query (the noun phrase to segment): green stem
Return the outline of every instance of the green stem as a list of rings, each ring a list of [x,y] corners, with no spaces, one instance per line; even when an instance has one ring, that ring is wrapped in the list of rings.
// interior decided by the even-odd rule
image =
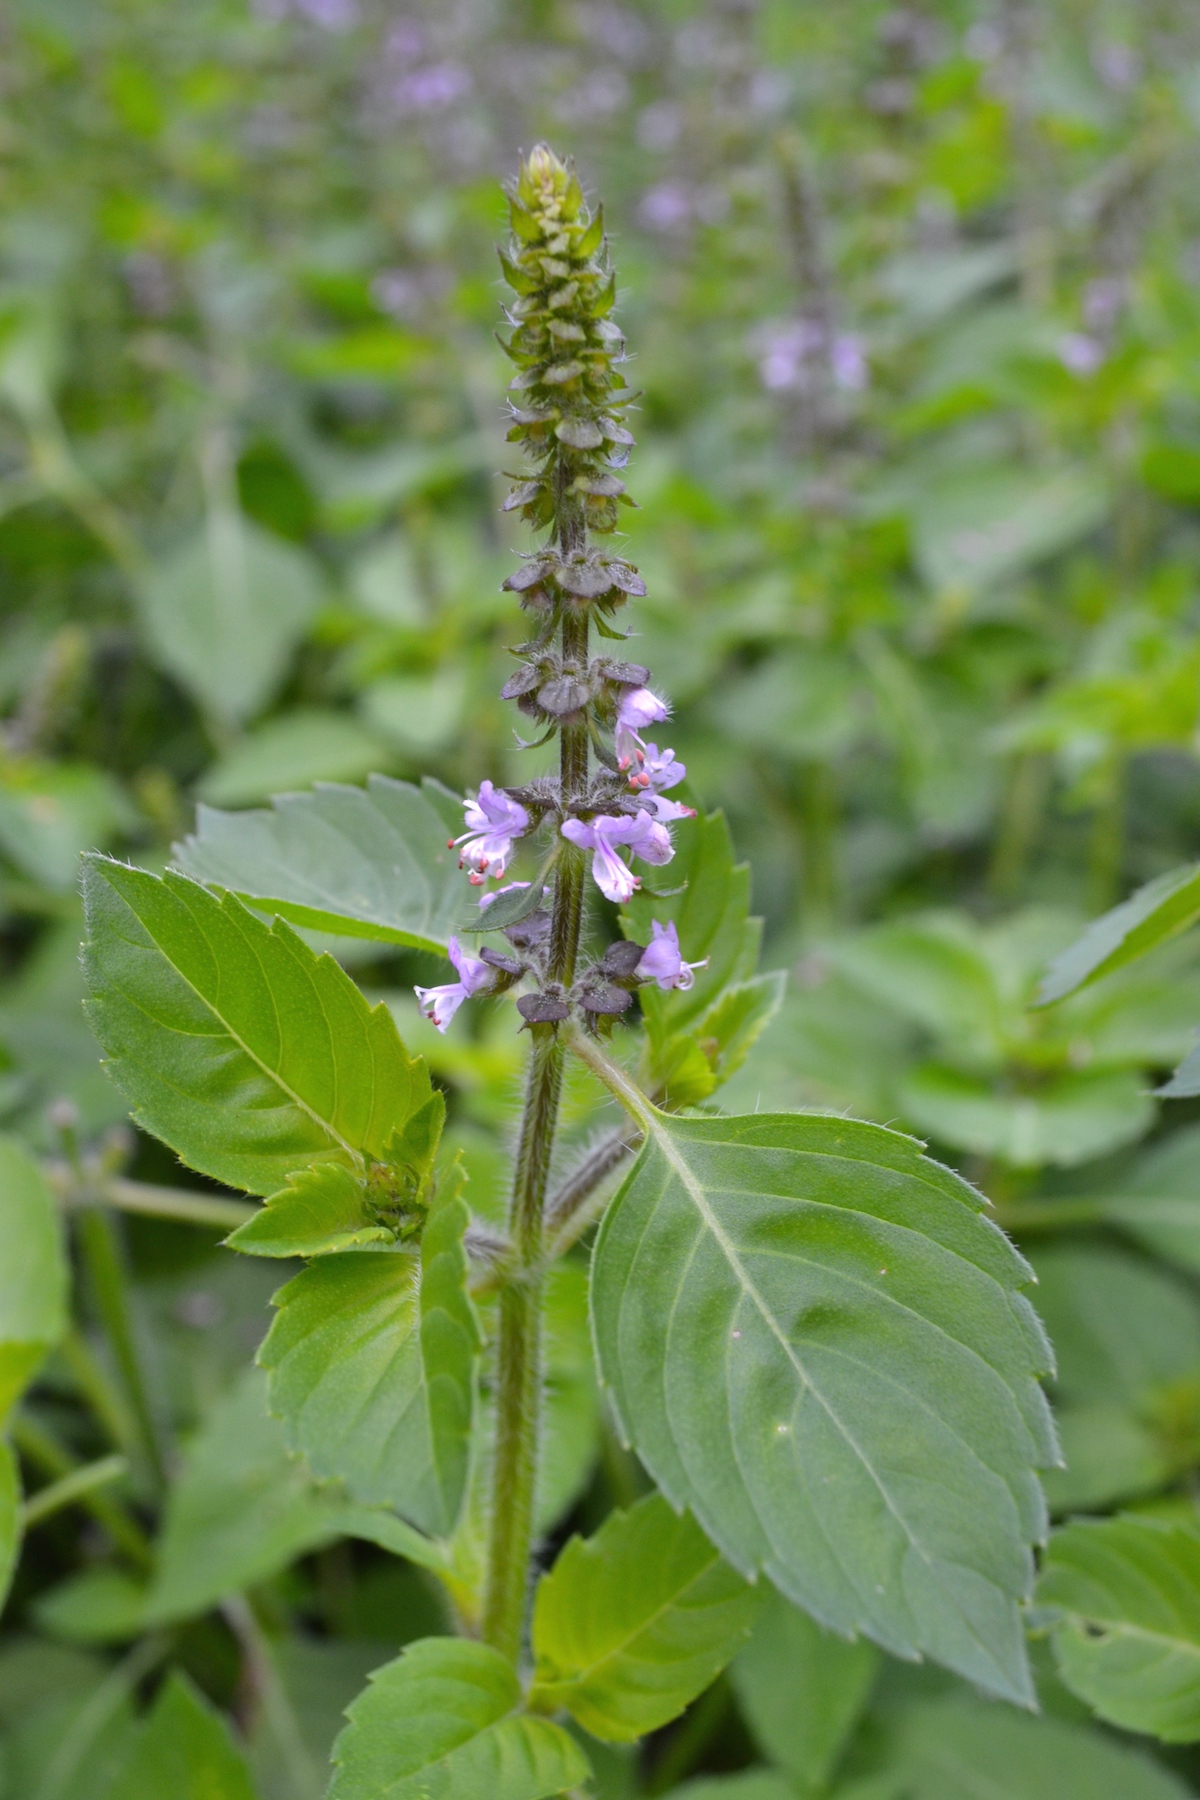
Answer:
[[[141,1527],[125,1507],[101,1488],[93,1487],[78,1496],[80,1502],[106,1530],[116,1546],[123,1551],[140,1570],[149,1571],[154,1563],[152,1547]],[[45,1428],[23,1412],[16,1415],[11,1424],[11,1437],[22,1457],[31,1465],[57,1481],[74,1474],[82,1465]]]
[[[997,1207],[994,1216],[998,1224],[1006,1231],[1028,1234],[1106,1223],[1109,1217],[1104,1199],[1073,1197],[1056,1201],[1031,1201],[1005,1204]]]
[[[532,1045],[509,1216],[509,1235],[516,1253],[511,1273],[500,1293],[494,1461],[482,1630],[484,1639],[517,1665],[521,1655],[533,1535],[541,1408],[544,1215],[550,1163],[560,1103],[564,1052],[557,1025],[531,1025]],[[569,986],[574,977],[582,922],[584,858],[576,848],[565,844],[557,862],[547,979]],[[561,738],[561,791],[564,805],[586,793],[589,747],[586,724],[563,727]],[[587,617],[563,625],[563,654],[587,661]]]
[[[83,1500],[98,1489],[119,1479],[129,1470],[126,1458],[120,1455],[111,1455],[79,1467],[39,1490],[22,1506],[21,1519],[23,1529],[27,1530],[64,1507]]]
[[[82,1207],[78,1215],[79,1242],[89,1274],[97,1310],[111,1346],[137,1424],[141,1447],[159,1488],[165,1486],[165,1469],[155,1420],[137,1346],[134,1321],[130,1307],[121,1247],[117,1238],[114,1219],[99,1206]]]
[[[246,1222],[260,1210],[257,1206],[231,1198],[135,1181],[122,1177],[112,1177],[104,1182],[99,1191],[100,1198],[119,1210],[207,1227],[214,1227],[231,1231]]]
[[[116,1447],[135,1459],[140,1457],[142,1450],[139,1428],[124,1395],[109,1377],[79,1329],[72,1326],[60,1344],[60,1354],[75,1381],[80,1396],[89,1407]]]

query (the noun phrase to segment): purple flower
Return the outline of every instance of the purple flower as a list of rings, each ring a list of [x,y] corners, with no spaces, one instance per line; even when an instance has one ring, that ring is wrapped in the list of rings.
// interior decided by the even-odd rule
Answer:
[[[1095,373],[1106,359],[1102,344],[1095,338],[1082,333],[1069,333],[1060,338],[1057,348],[1060,361],[1069,372],[1080,377],[1086,377]]]
[[[448,945],[448,955],[460,978],[457,982],[427,988],[416,986],[414,991],[418,998],[423,1015],[432,1020],[439,1031],[444,1033],[461,1004],[481,987],[491,974],[488,964],[461,949],[457,936],[451,936]]]
[[[641,745],[639,760],[640,766],[629,775],[629,783],[632,788],[644,791],[649,790],[657,794],[678,785],[686,776],[686,766],[677,760],[674,751],[669,748],[661,752],[655,743]]]
[[[525,808],[486,780],[481,783],[477,799],[464,801],[467,832],[449,842],[449,848],[460,847],[459,868],[468,862],[474,865],[468,880],[478,887],[489,875],[499,880],[504,873],[512,853],[513,840],[521,836],[529,827],[529,816]]]
[[[694,984],[694,971],[707,966],[708,958],[689,964],[682,960],[676,925],[672,920],[665,927],[657,921],[651,921],[652,940],[637,966],[635,973],[645,981],[655,981],[660,990],[667,991],[674,988],[688,991]]]
[[[645,748],[638,733],[648,725],[666,720],[670,712],[670,704],[645,687],[626,690],[618,704],[615,743],[619,767],[624,771],[634,760],[641,761]]]
[[[836,386],[852,391],[859,391],[866,387],[868,378],[868,367],[861,340],[854,334],[843,333],[835,336],[830,352],[830,364]]]
[[[562,835],[579,847],[593,851],[592,874],[604,897],[620,904],[627,902],[640,885],[640,881],[618,854],[618,848],[627,848],[644,862],[660,865],[672,860],[674,851],[669,832],[647,812],[641,811],[634,815],[597,815],[587,822],[568,818],[561,826]]]

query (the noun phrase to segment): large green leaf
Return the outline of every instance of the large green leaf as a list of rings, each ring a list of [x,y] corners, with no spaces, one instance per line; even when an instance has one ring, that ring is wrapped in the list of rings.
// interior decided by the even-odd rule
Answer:
[[[84,863],[88,932],[84,966],[92,996],[88,1014],[117,1081],[144,1127],[166,1141],[188,1164],[230,1185],[269,1195],[297,1168],[329,1158],[360,1171],[368,1160],[387,1158],[392,1137],[432,1094],[424,1064],[408,1057],[385,1006],[370,1007],[337,962],[314,953],[285,924],[265,925],[231,895],[219,899],[191,880],[169,873],[163,879],[97,856]]]
[[[513,1667],[491,1647],[462,1639],[432,1638],[418,1641],[374,1674],[366,1691],[347,1709],[349,1722],[334,1746],[335,1773],[328,1800],[476,1800],[544,1800],[584,1781],[590,1771],[581,1749],[558,1725],[520,1713],[521,1689]]]
[[[825,1788],[868,1698],[881,1659],[873,1646],[861,1640],[851,1641],[830,1634],[778,1594],[771,1593],[756,1623],[752,1636],[732,1666],[731,1674],[741,1709],[761,1750],[770,1761],[789,1772],[803,1791]]]
[[[1106,1719],[1129,1730],[1149,1732],[1170,1742],[1188,1742],[1200,1738],[1200,1531],[1140,1516],[1077,1521],[1052,1536],[1037,1590],[1038,1603],[1055,1616],[1054,1647],[1059,1670],[1067,1685]]]
[[[0,1426],[50,1347],[58,1341],[66,1326],[68,1271],[56,1201],[37,1164],[15,1140],[0,1136]]]
[[[1056,1511],[1102,1506],[1156,1489],[1200,1458],[1200,1306],[1186,1283],[1130,1254],[1097,1244],[1048,1248],[1033,1258],[1039,1279],[1038,1304],[1057,1354],[1056,1400],[1066,1467],[1047,1474],[1047,1494]]]
[[[1014,1800],[1118,1800],[1189,1800],[1190,1791],[1179,1778],[1147,1756],[1121,1746],[1097,1731],[1049,1718],[1028,1717],[1009,1709],[958,1698],[913,1706],[901,1720],[891,1763],[903,1780],[904,1800]]]
[[[2,1611],[16,1564],[21,1538],[21,1491],[16,1459],[7,1441],[0,1438],[0,1609]]]
[[[748,1575],[758,1569],[824,1624],[848,1634],[864,1633],[900,1655],[928,1654],[984,1686],[1028,1704],[1031,1694],[1018,1608],[1033,1579],[1029,1544],[1044,1531],[1044,1506],[1034,1470],[1056,1458],[1054,1430],[1036,1377],[1050,1366],[1050,1350],[1022,1290],[1029,1269],[982,1214],[984,1201],[958,1177],[922,1156],[915,1142],[886,1129],[806,1114],[677,1120],[629,1098],[646,1129],[644,1148],[604,1219],[594,1256],[593,1311],[600,1367],[626,1434],[673,1504],[689,1507],[730,1561]]]
[[[185,1676],[175,1670],[160,1689],[149,1719],[138,1739],[130,1761],[106,1800],[201,1800],[257,1800],[248,1767],[225,1722]]]
[[[318,564],[306,553],[233,512],[223,510],[212,515],[206,525],[156,565],[139,586],[138,597],[149,642],[157,661],[213,716],[230,724],[241,723],[259,711],[276,689],[319,603],[322,586]]]
[[[535,1528],[540,1534],[552,1530],[584,1492],[596,1462],[600,1445],[600,1407],[588,1317],[588,1276],[586,1268],[576,1261],[560,1261],[549,1270],[544,1290],[543,1317],[543,1405],[535,1499]]]
[[[467,1476],[479,1331],[466,1289],[467,1263],[462,1241],[469,1213],[452,1182],[430,1211],[418,1252],[350,1252],[314,1262],[277,1295],[278,1314],[259,1356],[270,1375],[270,1407],[283,1419],[290,1444],[305,1454],[317,1477],[340,1479],[355,1498],[367,1505],[389,1504],[423,1530],[442,1536],[452,1531],[460,1509]]]
[[[174,848],[177,865],[194,879],[232,891],[250,903],[305,927],[442,951],[464,906],[465,882],[447,840],[462,831],[462,801],[429,778],[419,787],[374,774],[365,789],[321,783],[311,793],[276,795],[269,809],[233,814],[199,806],[196,832]]]
[[[592,1735],[606,1741],[631,1742],[675,1718],[716,1677],[745,1640],[762,1596],[729,1567],[687,1513],[676,1514],[660,1495],[648,1495],[628,1512],[614,1511],[592,1539],[572,1537],[536,1590],[533,1630],[536,1671],[530,1704],[552,1712],[563,1706]]]
[[[170,1490],[161,1538],[156,1579],[147,1600],[146,1622],[165,1622],[204,1611],[229,1594],[270,1578],[296,1557],[342,1535],[361,1536],[418,1561],[433,1561],[432,1548],[416,1531],[385,1511],[352,1504],[336,1484],[316,1485],[304,1461],[289,1454],[282,1425],[266,1411],[266,1374],[252,1367],[215,1408],[190,1446],[181,1473]]]
[[[1129,899],[1091,923],[1080,939],[1053,961],[1042,982],[1038,997],[1040,1005],[1049,1005],[1131,961],[1184,930],[1200,918],[1200,867],[1191,864],[1160,876],[1136,892]]]

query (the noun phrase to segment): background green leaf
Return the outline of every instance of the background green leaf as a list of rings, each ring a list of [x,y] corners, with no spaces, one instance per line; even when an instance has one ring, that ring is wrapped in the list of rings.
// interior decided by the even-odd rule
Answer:
[[[155,565],[139,586],[138,595],[147,639],[158,662],[214,717],[231,725],[253,718],[276,690],[321,598],[320,568],[308,554],[238,514],[224,510]]]
[[[824,1789],[832,1778],[842,1752],[863,1711],[879,1669],[880,1656],[871,1644],[833,1636],[779,1594],[769,1593],[749,1641],[732,1665],[731,1676],[742,1712],[762,1753],[797,1782],[801,1792]]]
[[[246,901],[302,926],[442,952],[464,903],[465,881],[447,839],[462,832],[461,801],[438,783],[427,779],[420,788],[374,774],[364,790],[319,782],[311,793],[275,795],[269,812],[225,813],[203,805],[198,808],[196,832],[173,850],[178,866],[194,879],[233,891]]]
[[[88,1016],[110,1060],[109,1067],[148,1130],[163,1138],[190,1165],[234,1186],[270,1194],[297,1168],[331,1156],[360,1168],[364,1157],[385,1158],[391,1137],[431,1094],[423,1063],[408,1058],[385,1006],[370,1007],[333,959],[314,954],[284,923],[269,928],[231,896],[218,899],[196,883],[170,873],[162,879],[103,859],[86,864],[85,887],[89,937],[84,962],[92,997]]]
[[[1150,1518],[1127,1516],[1103,1520],[1080,1520],[1053,1534],[1038,1583],[1037,1602],[1055,1618],[1053,1641],[1058,1670],[1066,1684],[1104,1718],[1128,1730],[1149,1732],[1172,1743],[1200,1739],[1200,1530]]]
[[[257,1800],[245,1758],[235,1746],[228,1725],[185,1676],[174,1672],[161,1688],[127,1766],[111,1791],[111,1800],[151,1800],[151,1796],[171,1796],[171,1800]]]
[[[689,1505],[726,1556],[746,1573],[759,1569],[826,1625],[865,1634],[901,1655],[923,1652],[1012,1699],[1031,1699],[1017,1606],[1033,1577],[1029,1546],[1044,1530],[1044,1510],[1034,1468],[1055,1459],[1054,1437],[1036,1376],[1048,1366],[1049,1352],[1021,1289],[1028,1276],[1024,1264],[981,1216],[978,1195],[900,1136],[878,1128],[804,1115],[682,1120],[655,1115],[641,1156],[606,1214],[594,1255],[593,1310],[600,1367],[625,1430],[663,1491],[677,1506]]]
[[[1200,916],[1200,871],[1192,864],[1159,876],[1121,904],[1094,921],[1079,940],[1057,958],[1046,973],[1039,992],[1039,1002],[1046,1006],[1128,963],[1187,928]]]
[[[373,1675],[366,1691],[347,1709],[350,1722],[334,1746],[335,1773],[328,1800],[458,1800],[458,1796],[487,1796],[489,1800],[543,1800],[583,1781],[589,1772],[584,1754],[559,1726],[518,1712],[522,1693],[514,1670],[494,1649],[474,1641],[436,1638],[418,1641]]]
[[[746,1638],[762,1597],[726,1565],[688,1514],[676,1514],[659,1495],[649,1495],[628,1512],[614,1511],[592,1538],[572,1537],[536,1590],[533,1631],[536,1666],[532,1705],[551,1712],[563,1706],[591,1735],[607,1741],[633,1741],[675,1718],[717,1676]]]
[[[56,1200],[35,1160],[15,1140],[0,1136],[0,1426],[47,1352],[61,1337],[67,1325],[68,1270]]]

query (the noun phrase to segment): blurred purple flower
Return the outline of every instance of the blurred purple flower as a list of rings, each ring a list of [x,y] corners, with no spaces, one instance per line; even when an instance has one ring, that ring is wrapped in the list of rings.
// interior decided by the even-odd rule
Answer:
[[[693,201],[691,191],[679,182],[664,182],[648,190],[643,196],[638,209],[640,222],[650,230],[670,232],[679,230],[691,220],[693,209]]]
[[[464,65],[449,60],[413,70],[400,78],[392,87],[392,98],[397,109],[423,113],[443,112],[469,93],[472,85],[470,73]]]
[[[838,386],[851,391],[860,391],[866,387],[868,379],[868,367],[861,339],[852,333],[839,334],[834,338],[830,353],[830,364],[835,382]]]
[[[1092,376],[1106,360],[1103,345],[1095,338],[1082,333],[1067,333],[1058,340],[1057,350],[1060,361],[1071,374],[1081,378]]]

